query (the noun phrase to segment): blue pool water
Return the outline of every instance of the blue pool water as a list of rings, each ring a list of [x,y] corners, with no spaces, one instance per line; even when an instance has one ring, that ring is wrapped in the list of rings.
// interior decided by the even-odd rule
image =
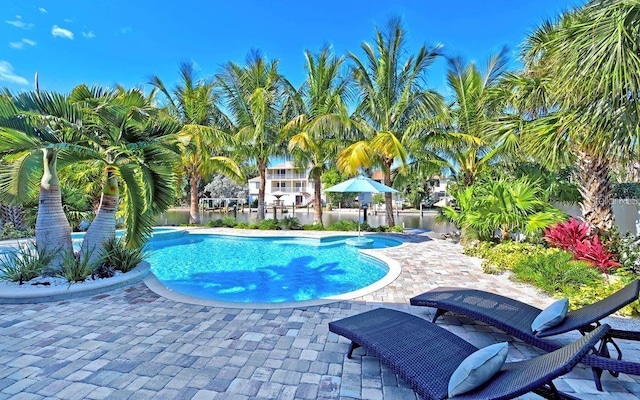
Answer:
[[[357,248],[345,244],[346,237],[326,238],[322,240],[297,238],[253,238],[216,235],[190,234],[179,238],[149,241],[151,270],[164,285],[176,292],[191,296],[214,300],[234,302],[278,302],[301,301],[324,298],[354,291],[372,284],[384,277],[389,270],[386,264],[359,252]],[[402,242],[391,239],[375,237],[373,248],[397,246]]]

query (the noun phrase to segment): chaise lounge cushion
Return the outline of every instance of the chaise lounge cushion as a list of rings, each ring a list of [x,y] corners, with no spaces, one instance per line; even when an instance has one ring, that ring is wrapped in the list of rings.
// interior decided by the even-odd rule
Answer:
[[[531,325],[532,332],[536,334],[540,333],[561,323],[566,317],[568,310],[568,299],[564,298],[553,303],[542,311],[540,313],[534,320]]]
[[[448,396],[453,397],[470,391],[480,386],[491,379],[500,369],[503,365],[506,359],[508,352],[508,342],[502,342],[485,347],[476,351],[467,357],[458,367],[454,372],[449,381],[448,388]]]

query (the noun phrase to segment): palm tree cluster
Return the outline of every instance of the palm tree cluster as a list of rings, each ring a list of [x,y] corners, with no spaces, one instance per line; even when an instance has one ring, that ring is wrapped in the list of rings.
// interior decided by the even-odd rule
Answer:
[[[443,53],[442,48],[422,45],[413,53],[408,50],[405,30],[399,18],[391,18],[384,28],[376,28],[373,43],[363,42],[360,54],[334,55],[329,47],[304,53],[306,80],[297,89],[280,73],[278,60],[270,60],[258,51],[251,51],[243,64],[228,62],[213,76],[201,78],[191,63],[180,64],[180,82],[171,90],[158,75],[149,79],[150,90],[77,86],[69,95],[42,91],[0,95],[0,201],[18,205],[38,191],[37,248],[61,253],[71,251],[70,227],[62,207],[59,170],[76,177],[65,182],[83,181],[91,194],[96,216],[83,243],[83,252],[97,255],[115,232],[116,215],[123,215],[130,246],[142,245],[157,214],[166,210],[175,199],[178,185],[186,181],[190,192],[190,223],[199,224],[198,187],[213,174],[224,174],[239,182],[247,182],[242,172],[250,164],[260,177],[257,219],[264,220],[266,171],[270,158],[290,154],[301,169],[310,169],[309,177],[314,183],[314,221],[322,224],[321,179],[326,170],[335,169],[348,176],[382,170],[385,184],[399,189],[424,188],[434,174],[451,176],[460,193],[499,174],[498,182],[485,190],[482,219],[497,218],[506,232],[544,225],[534,214],[546,209],[544,203],[522,208],[513,190],[532,195],[531,179],[521,178],[515,186],[504,180],[523,176],[519,165],[526,164],[547,171],[573,170],[572,179],[579,186],[584,217],[594,231],[608,231],[612,226],[610,171],[638,160],[638,91],[640,87],[640,51],[637,36],[640,25],[640,3],[635,1],[594,0],[543,24],[527,38],[522,52],[523,70],[507,71],[506,50],[490,58],[485,69]],[[438,57],[448,58],[447,97],[426,86],[427,70]],[[391,194],[385,194],[386,222],[394,226]],[[531,216],[530,225],[510,222],[513,212]],[[497,203],[514,205],[491,215]]]

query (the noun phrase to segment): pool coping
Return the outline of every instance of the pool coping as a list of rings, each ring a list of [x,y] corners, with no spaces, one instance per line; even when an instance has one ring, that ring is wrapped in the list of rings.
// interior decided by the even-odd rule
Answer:
[[[72,298],[84,296],[89,296],[103,293],[141,281],[150,273],[150,264],[146,261],[142,261],[137,267],[126,273],[120,274],[110,278],[101,279],[78,284],[60,285],[48,287],[39,286],[37,287],[20,287],[10,286],[2,287],[0,294],[0,304],[23,304],[62,301]]]
[[[372,284],[354,291],[324,298],[302,301],[270,303],[256,302],[231,302],[207,299],[185,295],[167,287],[150,271],[143,281],[148,288],[157,294],[173,301],[197,305],[241,309],[278,309],[307,307],[324,305],[346,300],[351,300],[379,290],[396,280],[401,272],[400,263],[378,252],[385,249],[357,249],[362,253],[388,265],[389,271],[385,276]],[[229,228],[195,228],[186,230],[191,234],[215,234],[240,237],[309,238],[320,240],[327,237],[346,236],[356,237],[342,231],[331,232],[319,231],[260,231]],[[398,237],[389,235],[388,238],[398,240],[401,244],[393,247],[395,250],[409,244]],[[369,236],[386,236],[382,233],[370,233]]]

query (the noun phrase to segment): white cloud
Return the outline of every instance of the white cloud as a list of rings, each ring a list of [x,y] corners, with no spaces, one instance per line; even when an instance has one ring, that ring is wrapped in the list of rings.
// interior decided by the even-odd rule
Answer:
[[[60,27],[56,25],[53,25],[51,32],[54,37],[59,37],[68,39],[73,40],[74,38],[74,33],[69,30]]]
[[[90,39],[92,39],[96,37],[95,33],[92,31],[88,31],[90,32],[82,32],[82,34],[85,38]]]
[[[15,27],[23,29],[29,29],[31,28],[35,25],[31,23],[25,23],[20,15],[16,15],[15,20],[5,20],[5,22]]]
[[[14,73],[13,66],[8,62],[0,59],[0,81],[4,81],[21,85],[28,85],[28,81],[24,78]]]
[[[37,43],[35,41],[25,38],[24,37],[21,41],[17,42],[9,42],[9,46],[12,48],[16,49],[20,49],[24,48],[25,43],[26,44],[30,46],[35,46]]]
[[[64,22],[71,23],[73,23],[73,21],[74,20],[70,19],[66,18],[68,19],[64,19]]]
[[[45,8],[41,7],[38,9],[41,13],[46,14],[47,12],[47,10]]]

